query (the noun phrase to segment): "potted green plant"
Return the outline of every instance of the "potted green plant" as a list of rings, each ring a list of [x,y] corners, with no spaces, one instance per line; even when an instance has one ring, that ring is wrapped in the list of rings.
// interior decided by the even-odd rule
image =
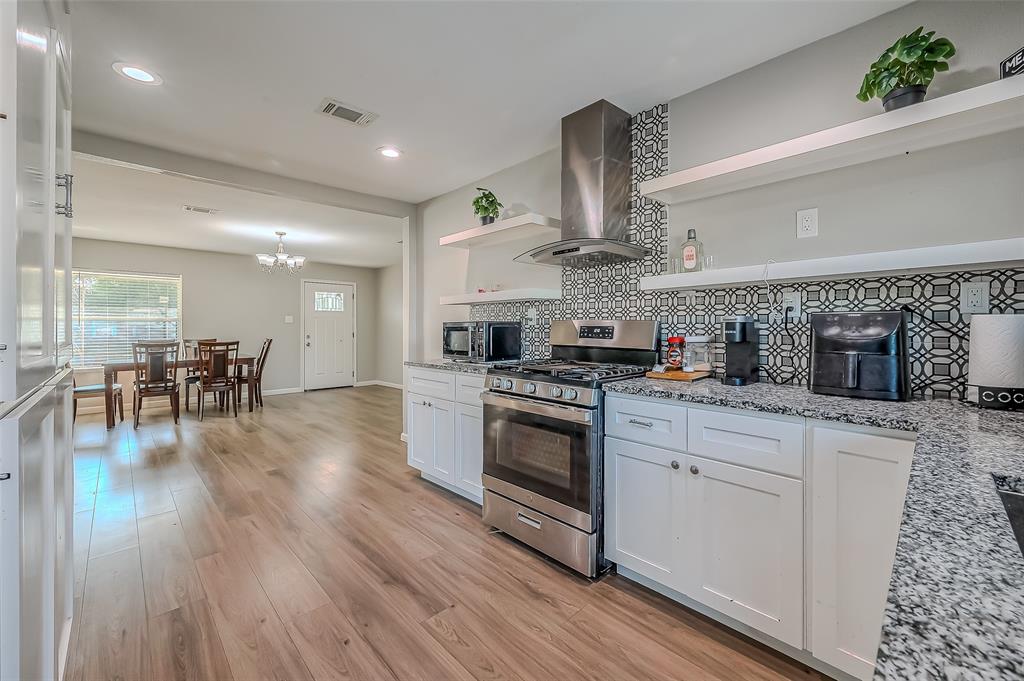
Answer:
[[[900,38],[872,64],[864,78],[857,99],[866,102],[875,97],[881,98],[884,112],[922,102],[928,86],[932,81],[936,72],[944,72],[949,70],[948,59],[955,54],[955,46],[946,38],[933,38],[935,31],[923,32],[924,28],[920,27],[913,32]]]
[[[475,198],[472,203],[475,214],[479,216],[482,225],[487,225],[493,223],[498,216],[503,205],[490,190],[478,187],[477,190],[482,193]]]

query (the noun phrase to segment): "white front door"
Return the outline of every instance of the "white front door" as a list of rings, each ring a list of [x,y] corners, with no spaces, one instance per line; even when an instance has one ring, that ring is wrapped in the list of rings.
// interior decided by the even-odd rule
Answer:
[[[303,342],[305,390],[352,386],[355,379],[355,306],[353,285],[312,282],[304,282],[303,296],[304,314]]]

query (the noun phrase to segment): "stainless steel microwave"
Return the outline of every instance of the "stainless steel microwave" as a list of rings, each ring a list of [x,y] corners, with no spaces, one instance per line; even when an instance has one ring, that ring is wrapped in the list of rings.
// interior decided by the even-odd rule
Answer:
[[[521,359],[521,323],[500,321],[476,321],[472,322],[443,322],[442,353],[444,358],[457,361],[478,362],[491,362],[516,361]]]

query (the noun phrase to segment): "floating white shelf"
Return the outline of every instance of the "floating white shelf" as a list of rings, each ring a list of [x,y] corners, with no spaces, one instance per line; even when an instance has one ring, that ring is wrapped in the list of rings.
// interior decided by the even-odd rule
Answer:
[[[556,289],[525,288],[511,289],[481,293],[473,293],[444,296],[440,298],[440,305],[467,305],[496,302],[537,300],[553,300],[561,298],[561,291]]]
[[[1024,78],[1008,78],[885,113],[676,172],[641,183],[640,190],[643,195],[666,204],[680,204],[899,155],[1024,127]]]
[[[534,213],[528,213],[496,221],[489,225],[472,228],[439,238],[439,245],[466,248],[495,245],[508,241],[517,240],[542,235],[549,235],[556,238],[560,228],[560,220]]]
[[[670,274],[641,278],[640,283],[641,290],[674,290],[722,287],[760,282],[765,279],[776,282],[806,279],[822,279],[860,275],[877,275],[882,273],[992,263],[1014,263],[1024,261],[1024,237],[998,240],[908,249],[794,261],[772,263],[768,265],[766,278],[764,264],[680,274]]]

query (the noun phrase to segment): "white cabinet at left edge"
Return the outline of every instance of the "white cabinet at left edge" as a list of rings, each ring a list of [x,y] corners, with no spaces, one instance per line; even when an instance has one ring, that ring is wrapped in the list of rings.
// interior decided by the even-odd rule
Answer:
[[[0,679],[58,679],[63,676],[72,621],[73,580],[72,521],[73,514],[72,379],[67,366],[71,356],[71,117],[71,69],[68,8],[65,3],[40,0],[0,1]]]
[[[422,477],[477,503],[482,503],[483,427],[483,407],[479,397],[484,387],[484,375],[417,368],[409,368],[407,385],[407,458],[409,465],[421,471]]]

